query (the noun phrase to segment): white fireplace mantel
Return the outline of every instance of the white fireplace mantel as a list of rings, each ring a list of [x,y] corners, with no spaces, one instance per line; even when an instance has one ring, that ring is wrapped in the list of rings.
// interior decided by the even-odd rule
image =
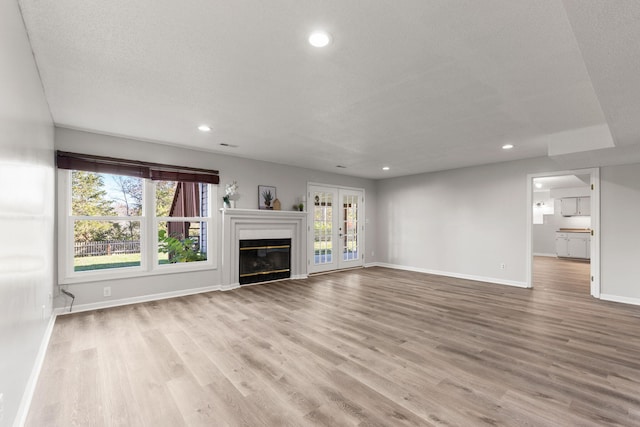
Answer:
[[[306,245],[306,228],[307,212],[242,209],[228,209],[224,208],[220,210],[222,218],[222,224],[221,289],[227,290],[239,287],[239,240],[244,239],[291,238],[291,279],[307,278]]]

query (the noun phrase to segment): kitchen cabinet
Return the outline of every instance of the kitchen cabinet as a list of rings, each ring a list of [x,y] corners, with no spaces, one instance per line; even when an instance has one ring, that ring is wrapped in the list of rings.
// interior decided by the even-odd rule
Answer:
[[[590,216],[591,214],[591,204],[590,197],[582,197],[578,198],[578,215],[585,216]]]
[[[586,232],[556,232],[556,253],[558,257],[565,257],[586,259],[590,259],[590,233]]]
[[[556,238],[555,242],[556,250],[556,255],[559,257],[567,257],[569,256],[568,247],[568,241],[566,235],[566,233],[556,233]]]
[[[572,197],[568,198],[564,198],[560,199],[561,207],[561,216],[590,216],[591,213],[590,208],[590,197]]]
[[[584,258],[586,259],[590,258],[589,253],[590,240],[579,235],[585,233],[568,233],[569,235],[567,242],[568,251],[569,257],[576,258]]]

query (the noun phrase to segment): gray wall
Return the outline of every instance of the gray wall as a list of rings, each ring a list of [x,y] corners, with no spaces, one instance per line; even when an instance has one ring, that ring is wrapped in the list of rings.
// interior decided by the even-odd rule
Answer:
[[[602,288],[602,294],[627,298],[635,299],[635,303],[640,302],[640,238],[637,231],[640,217],[640,164],[619,166],[603,168],[601,172],[601,240],[602,262],[601,268]]]
[[[49,296],[53,289],[54,265],[53,239],[54,205],[53,126],[21,16],[16,1],[1,1],[0,6],[0,112],[0,228],[2,232],[2,244],[0,248],[0,394],[4,395],[0,407],[0,426],[9,426],[18,415],[22,398],[31,383],[30,378],[51,314],[51,304]]]
[[[526,217],[527,213],[526,194],[527,174],[558,171],[594,165],[574,159],[560,164],[551,158],[539,158],[390,179],[378,182],[378,253],[380,262],[417,269],[464,275],[520,284],[526,282]],[[635,233],[640,205],[640,164],[619,166],[603,166],[601,170],[601,294],[640,304],[640,287],[636,284],[640,273],[640,245]],[[501,262],[506,264],[506,270],[499,269]]]
[[[376,260],[371,256],[376,246],[376,181],[265,162],[252,160],[208,152],[192,150],[165,145],[61,128],[56,128],[55,137],[55,148],[65,151],[84,153],[219,170],[221,179],[218,200],[220,204],[225,184],[235,180],[239,183],[239,196],[236,208],[258,209],[258,185],[262,184],[275,186],[283,210],[291,210],[297,198],[306,192],[307,182],[314,182],[335,185],[364,188],[366,201],[366,216],[369,221],[366,234],[366,262],[370,263]],[[115,300],[220,285],[219,270],[184,273],[177,273],[164,276],[152,276],[68,285],[69,290],[75,294],[78,306],[89,304],[100,304]],[[103,286],[112,286],[112,297],[103,297]],[[56,300],[56,306],[61,306],[68,302],[61,297]],[[218,254],[220,254],[220,236],[218,232]]]
[[[385,180],[380,182],[378,188],[379,223],[378,240],[379,258],[383,263],[451,274],[472,276],[524,284],[526,264],[526,173],[523,169],[523,162],[509,162],[498,164],[453,170]],[[507,266],[504,270],[499,269],[502,262]]]

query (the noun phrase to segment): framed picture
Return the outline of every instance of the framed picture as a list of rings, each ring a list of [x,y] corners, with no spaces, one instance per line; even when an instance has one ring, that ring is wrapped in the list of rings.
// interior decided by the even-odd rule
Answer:
[[[271,186],[259,185],[258,189],[259,209],[273,210],[273,201],[277,198],[276,193],[276,187]]]

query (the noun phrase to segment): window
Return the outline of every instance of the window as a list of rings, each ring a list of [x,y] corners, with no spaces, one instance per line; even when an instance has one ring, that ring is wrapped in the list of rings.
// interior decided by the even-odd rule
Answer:
[[[158,240],[157,264],[161,265],[182,262],[198,262],[207,260],[209,211],[208,202],[208,185],[200,183],[168,181],[155,181],[155,218]]]
[[[60,208],[59,213],[60,277],[62,282],[71,282],[199,269],[214,268],[212,203],[217,199],[208,197],[219,177],[202,172],[215,172],[135,162],[109,159],[102,164],[104,158],[57,152],[60,171]]]
[[[143,217],[142,213],[143,199],[143,180],[139,178],[74,170],[70,174],[71,214],[69,220],[70,230],[73,240],[73,271],[76,272],[141,266],[141,244]]]

